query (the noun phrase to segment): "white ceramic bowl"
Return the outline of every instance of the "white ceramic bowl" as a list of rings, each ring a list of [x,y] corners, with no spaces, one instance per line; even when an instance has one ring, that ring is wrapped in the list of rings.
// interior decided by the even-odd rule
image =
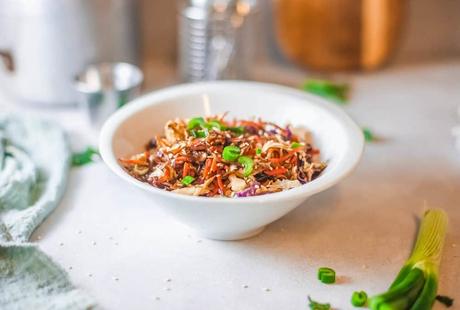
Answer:
[[[222,81],[181,85],[150,93],[135,100],[118,111],[107,120],[102,129],[100,137],[100,151],[103,159],[113,172],[129,183],[144,190],[152,199],[152,205],[160,206],[181,222],[189,226],[205,237],[222,240],[235,240],[249,237],[261,232],[266,225],[278,219],[296,207],[314,194],[323,191],[339,182],[355,168],[362,154],[364,141],[360,128],[337,106],[319,98],[291,88],[274,85],[252,82]],[[166,121],[177,117],[185,118],[203,115],[224,113],[230,111],[229,117],[249,118],[254,116],[281,124],[289,124],[306,127],[312,131],[315,145],[321,150],[322,157],[329,165],[317,179],[300,187],[278,193],[242,198],[213,198],[189,196],[178,194],[155,188],[132,177],[123,170],[117,159],[142,151],[146,142],[156,134],[161,133]]]

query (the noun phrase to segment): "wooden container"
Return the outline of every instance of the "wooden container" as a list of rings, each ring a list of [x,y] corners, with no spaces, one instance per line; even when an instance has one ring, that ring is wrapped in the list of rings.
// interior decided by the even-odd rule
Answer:
[[[276,35],[279,46],[286,56],[296,63],[307,68],[323,70],[342,70],[373,69],[379,67],[387,61],[394,50],[397,43],[404,15],[406,0],[274,0],[274,10]]]

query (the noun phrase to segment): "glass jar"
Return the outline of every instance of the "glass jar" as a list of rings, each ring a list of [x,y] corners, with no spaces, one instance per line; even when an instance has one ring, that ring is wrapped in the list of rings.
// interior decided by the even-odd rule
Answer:
[[[285,55],[294,62],[304,67],[322,70],[339,70],[372,69],[379,67],[389,59],[393,52],[397,43],[403,20],[404,9],[406,4],[406,0],[274,0],[275,30],[278,44]]]

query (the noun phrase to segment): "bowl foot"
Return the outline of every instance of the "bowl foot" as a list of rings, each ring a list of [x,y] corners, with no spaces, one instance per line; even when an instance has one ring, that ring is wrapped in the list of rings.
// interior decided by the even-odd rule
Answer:
[[[204,233],[198,232],[199,235],[204,237],[208,239],[223,241],[233,241],[251,238],[259,234],[264,230],[266,226],[262,226],[262,227],[252,230],[243,232],[235,233]]]

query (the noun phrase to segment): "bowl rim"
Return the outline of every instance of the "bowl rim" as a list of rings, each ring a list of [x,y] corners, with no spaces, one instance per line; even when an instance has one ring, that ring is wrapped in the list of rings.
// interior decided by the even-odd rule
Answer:
[[[99,137],[99,146],[101,157],[106,164],[116,175],[140,188],[167,198],[175,198],[179,200],[207,203],[242,204],[275,200],[286,200],[307,197],[327,189],[338,183],[350,174],[358,164],[362,156],[364,148],[364,137],[360,128],[343,110],[335,104],[321,98],[293,88],[274,84],[249,81],[216,81],[181,84],[169,87],[142,95],[112,114],[102,127]],[[334,173],[321,176],[306,184],[289,190],[257,196],[236,198],[191,196],[172,192],[157,188],[133,178],[122,168],[113,152],[113,138],[117,130],[122,123],[138,112],[148,107],[158,104],[175,97],[197,94],[202,94],[210,91],[227,90],[235,87],[239,91],[246,89],[254,91],[270,92],[305,99],[306,103],[313,105],[320,109],[324,110],[342,124],[345,130],[345,135],[349,140],[350,144],[344,154],[343,164],[335,167]]]

